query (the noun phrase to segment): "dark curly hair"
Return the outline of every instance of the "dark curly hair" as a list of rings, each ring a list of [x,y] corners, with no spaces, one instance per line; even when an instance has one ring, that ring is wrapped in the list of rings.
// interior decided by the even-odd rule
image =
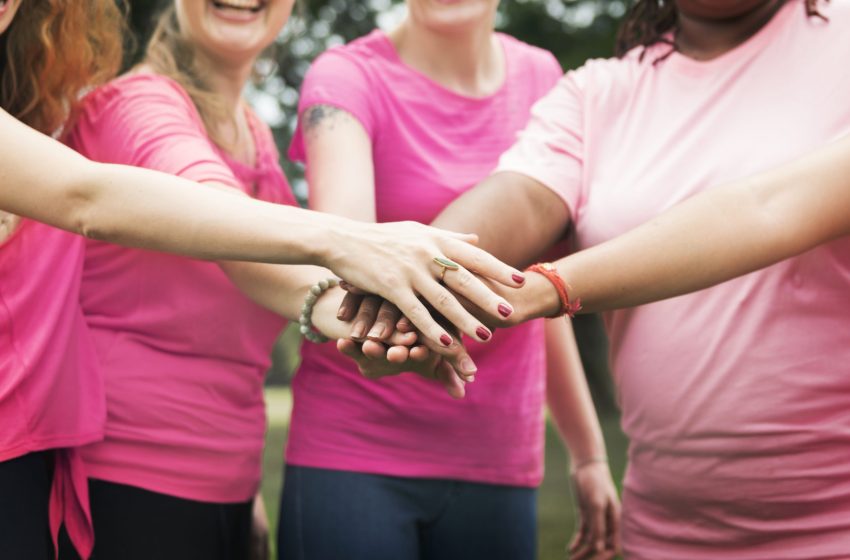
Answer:
[[[676,30],[678,23],[678,14],[675,2],[671,0],[637,0],[629,10],[618,32],[615,50],[617,56],[621,57],[631,50],[636,47],[647,47],[659,43],[673,44],[667,35]],[[819,0],[805,0],[805,8],[807,16],[825,17],[818,11]]]

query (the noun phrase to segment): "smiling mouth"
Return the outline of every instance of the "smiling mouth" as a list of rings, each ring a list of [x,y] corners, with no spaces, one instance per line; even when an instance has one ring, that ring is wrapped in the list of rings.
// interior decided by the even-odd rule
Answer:
[[[213,0],[213,4],[216,8],[227,9],[242,11],[247,11],[252,13],[256,13],[262,10],[265,6],[267,0]],[[0,0],[0,5],[6,1],[8,0]]]

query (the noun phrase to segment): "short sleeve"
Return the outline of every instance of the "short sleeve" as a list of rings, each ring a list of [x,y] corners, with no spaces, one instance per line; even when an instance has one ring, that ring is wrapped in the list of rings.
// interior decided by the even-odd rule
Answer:
[[[84,100],[83,107],[67,139],[69,145],[84,155],[96,161],[142,167],[176,175],[197,182],[213,182],[241,189],[240,183],[208,137],[202,122],[192,101],[180,86],[167,78],[151,74],[137,74],[118,79],[94,92]]]
[[[352,46],[335,48],[319,56],[308,71],[301,88],[298,113],[299,119],[289,150],[289,156],[293,161],[306,162],[306,148],[304,144],[302,123],[300,117],[309,108],[318,105],[329,105],[346,111],[359,121],[366,131],[369,137],[373,139],[376,126],[374,115],[374,88],[370,87],[370,80],[367,65],[369,61],[348,50]]]
[[[533,106],[531,118],[527,126],[518,136],[517,141],[500,159],[496,172],[506,171],[520,173],[538,181],[552,190],[561,197],[574,215],[581,190],[584,144],[583,124],[584,120],[582,94],[577,73],[573,71],[562,77],[555,85],[553,89]]]

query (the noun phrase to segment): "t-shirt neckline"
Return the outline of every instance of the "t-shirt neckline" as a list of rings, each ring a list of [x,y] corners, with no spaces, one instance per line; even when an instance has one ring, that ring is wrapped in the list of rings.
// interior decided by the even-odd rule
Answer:
[[[377,29],[371,34],[378,38],[390,60],[401,67],[409,74],[426,83],[432,88],[439,91],[444,95],[465,103],[474,104],[483,104],[488,103],[497,98],[506,90],[511,79],[511,73],[512,67],[504,35],[498,32],[494,33],[502,50],[504,63],[504,77],[502,82],[495,91],[485,96],[479,97],[468,96],[452,90],[437,82],[422,72],[410,66],[401,58],[388,34],[382,30]]]
[[[669,62],[691,72],[699,73],[712,70],[716,67],[728,64],[728,61],[740,58],[760,49],[768,41],[778,27],[784,25],[786,19],[790,17],[795,8],[799,7],[799,3],[795,0],[787,0],[765,24],[751,36],[735,47],[713,58],[706,60],[699,60],[686,55],[674,49],[669,58]]]

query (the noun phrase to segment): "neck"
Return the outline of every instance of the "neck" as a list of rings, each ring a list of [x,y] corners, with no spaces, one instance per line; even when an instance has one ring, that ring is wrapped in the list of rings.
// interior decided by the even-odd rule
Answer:
[[[677,49],[685,55],[698,60],[709,60],[733,49],[744,42],[766,25],[783,5],[785,0],[771,0],[760,5],[742,15],[727,19],[701,17],[680,12],[676,40]]]
[[[503,54],[493,31],[494,21],[488,20],[484,21],[472,28],[455,33],[437,33],[407,18],[397,29],[390,33],[390,37],[400,57],[404,62],[450,90],[473,97],[483,97],[496,91],[502,84],[505,72]]]
[[[214,61],[205,65],[211,71],[207,77],[210,86],[224,101],[229,113],[234,116],[240,113],[240,109],[242,102],[242,92],[251,74],[252,64],[230,64],[224,61]]]

